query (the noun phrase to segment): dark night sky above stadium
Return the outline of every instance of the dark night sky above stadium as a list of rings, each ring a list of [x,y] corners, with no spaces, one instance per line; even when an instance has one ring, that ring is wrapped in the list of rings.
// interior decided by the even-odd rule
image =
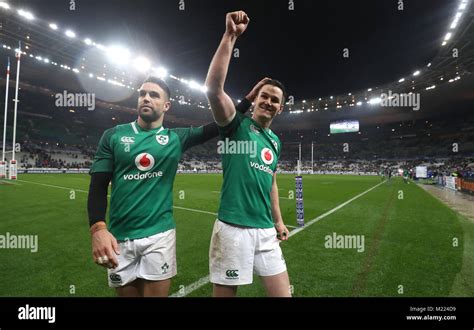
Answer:
[[[69,11],[69,0],[15,0],[15,6],[29,9],[39,17],[56,22],[105,45],[120,44],[127,46],[133,53],[146,55],[155,63],[166,67],[171,74],[203,82],[211,59],[225,28],[225,12],[244,9],[251,19],[248,29],[236,44],[240,51],[240,58],[233,59],[229,73],[226,88],[232,95],[242,95],[256,81],[265,76],[271,76],[284,82],[290,94],[298,98],[311,98],[349,92],[396,80],[418,68],[425,66],[435,55],[459,1],[439,0],[403,0],[404,10],[398,11],[398,0],[320,0],[316,1],[294,0],[294,11],[288,11],[288,0],[184,0],[185,10],[179,11],[179,0],[75,0],[77,10]],[[349,48],[349,58],[344,60],[342,53],[345,47]]]

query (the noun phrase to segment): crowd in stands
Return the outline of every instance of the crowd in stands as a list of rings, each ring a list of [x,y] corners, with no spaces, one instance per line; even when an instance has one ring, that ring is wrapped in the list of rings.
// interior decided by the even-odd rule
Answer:
[[[411,169],[418,165],[427,165],[429,170],[438,173],[456,173],[460,176],[472,176],[474,164],[474,117],[454,118],[438,118],[388,123],[377,125],[361,125],[359,133],[329,134],[329,123],[315,123],[319,127],[303,130],[274,128],[283,143],[279,162],[279,171],[295,171],[297,167],[296,161],[299,157],[301,143],[301,171],[348,173],[378,173],[386,167],[395,171],[400,168]],[[34,167],[57,168],[90,168],[100,136],[107,128],[133,121],[137,114],[97,108],[94,112],[83,109],[58,108],[54,106],[54,94],[47,95],[31,94],[35,97],[25,97],[19,116],[17,135],[21,150],[16,157],[19,161],[19,167],[30,168]],[[215,138],[202,145],[195,146],[185,153],[179,167],[180,171],[221,171],[221,165]],[[182,109],[177,105],[173,105],[173,111],[181,115],[167,118],[166,127],[184,126],[173,118],[179,117],[189,127],[197,115],[185,118],[190,109]],[[207,115],[206,120],[212,118],[206,109],[194,109]],[[311,161],[312,148],[314,161],[311,169]]]
[[[474,177],[474,157],[453,156],[449,157],[413,157],[408,159],[384,158],[369,159],[351,158],[344,156],[338,159],[330,154],[327,158],[322,153],[315,153],[312,167],[307,153],[301,163],[300,170],[305,173],[343,173],[366,174],[378,174],[384,170],[389,169],[395,173],[400,169],[414,170],[416,166],[427,166],[429,173],[435,176],[440,174],[447,175],[454,174],[461,177]],[[20,168],[91,168],[96,147],[92,145],[69,145],[39,141],[22,141],[21,146],[21,152],[16,153]],[[192,148],[184,154],[178,170],[185,172],[217,172],[222,170],[221,162],[214,140],[203,145]],[[298,170],[297,163],[298,154],[289,152],[281,154],[277,168],[281,172],[294,172]]]
[[[35,143],[28,141],[24,141],[24,143],[20,145],[20,150],[18,160],[19,166],[26,169],[31,168],[88,168],[91,166],[94,152],[87,148],[74,146],[62,145],[58,144],[52,145],[46,142],[41,142]]]

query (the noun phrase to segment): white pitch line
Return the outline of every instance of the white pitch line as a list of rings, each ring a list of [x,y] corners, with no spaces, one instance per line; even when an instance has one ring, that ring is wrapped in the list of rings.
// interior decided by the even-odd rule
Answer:
[[[290,237],[305,229],[311,225],[315,223],[333,213],[355,200],[376,188],[386,181],[384,181],[379,183],[371,188],[359,194],[345,202],[325,213],[311,220],[304,226],[291,231],[289,237]]]
[[[55,188],[68,190],[72,190],[80,192],[88,193],[88,191],[72,188],[65,187],[61,186],[52,185],[48,184],[40,183],[29,181],[21,180],[17,180],[19,181],[33,184],[45,186]]]
[[[15,182],[11,180],[6,181],[8,180],[6,179],[0,179],[0,183],[1,182],[5,184],[18,185],[23,185],[17,182]]]
[[[172,206],[175,208],[185,210],[201,213],[209,214],[217,216],[217,213],[205,211],[194,209],[187,208],[176,206]]]
[[[281,199],[285,199],[289,200],[293,198],[281,197],[282,196],[278,197]]]
[[[60,186],[46,184],[34,182],[22,180],[17,180],[23,182],[40,185],[49,187],[61,189],[70,190],[86,193],[88,193],[88,191],[72,188],[71,188]],[[177,206],[173,206],[173,208],[175,208],[190,211],[201,213],[209,214],[217,216],[217,213],[205,211],[194,209],[181,207]],[[107,196],[110,197],[110,195]]]
[[[311,220],[303,227],[299,227],[295,229],[290,232],[289,237],[290,237],[300,232],[315,223],[333,213],[355,200],[366,194],[379,186],[385,182],[384,180],[376,185],[350,199],[325,213]],[[197,281],[185,287],[184,288],[184,295],[179,292],[172,294],[171,297],[182,297],[186,296],[196,290],[209,283],[209,274],[208,276],[203,277]]]

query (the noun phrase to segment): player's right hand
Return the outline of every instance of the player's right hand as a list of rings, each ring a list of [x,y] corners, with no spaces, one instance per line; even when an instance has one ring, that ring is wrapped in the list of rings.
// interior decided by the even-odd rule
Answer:
[[[237,12],[233,12],[227,13],[226,18],[226,33],[233,36],[238,37],[245,31],[247,27],[250,20],[246,13],[243,11],[235,11]]]
[[[100,265],[107,268],[116,268],[118,265],[118,261],[116,255],[120,254],[119,247],[117,241],[113,235],[106,229],[101,229],[92,234],[92,251],[93,257],[95,262]]]

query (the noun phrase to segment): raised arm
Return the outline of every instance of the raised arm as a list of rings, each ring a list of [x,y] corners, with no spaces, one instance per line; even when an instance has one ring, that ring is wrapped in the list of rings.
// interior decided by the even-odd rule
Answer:
[[[245,12],[241,11],[226,14],[226,29],[219,46],[211,62],[205,84],[207,88],[207,95],[215,121],[220,126],[225,126],[235,117],[235,107],[230,97],[224,92],[224,86],[232,53],[233,48],[237,39],[246,29],[249,22],[249,19]]]

